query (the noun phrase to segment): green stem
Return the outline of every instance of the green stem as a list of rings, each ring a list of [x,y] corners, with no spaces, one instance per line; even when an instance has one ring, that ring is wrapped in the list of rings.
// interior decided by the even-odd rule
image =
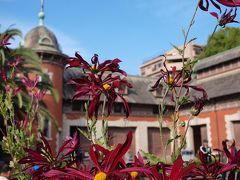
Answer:
[[[185,146],[186,142],[185,143],[186,139],[187,132],[190,126],[190,121],[192,117],[192,115],[190,115],[188,119],[186,127],[182,140],[180,148],[181,149]]]
[[[159,109],[160,115],[158,119],[160,133],[161,147],[164,147],[168,145],[167,144],[164,146],[162,132],[163,125],[163,121],[164,109],[165,99],[169,91],[169,88],[167,88],[166,92],[164,94],[162,99],[159,104]],[[166,151],[164,148],[164,156],[166,162]]]
[[[218,25],[216,25],[208,41],[208,44],[210,42],[214,35],[217,29]]]
[[[186,34],[184,34],[184,42],[182,56],[182,60],[184,66],[185,54],[185,50],[187,45],[187,41],[189,34],[190,31],[194,23],[195,19],[199,6],[200,0],[199,0],[196,7],[193,15],[190,21],[190,23],[186,32]]]
[[[104,98],[102,110],[102,131],[101,129],[102,133],[103,141],[105,147],[107,148],[109,147],[108,144],[108,124],[106,120],[105,121],[104,111],[105,113],[106,102],[106,98],[104,95]]]
[[[182,80],[178,93],[175,94],[176,100],[175,105],[175,109],[173,123],[173,134],[174,138],[173,143],[173,154],[175,158],[176,156],[176,140],[175,138],[177,134],[177,126],[179,110],[180,109],[179,98],[181,95],[182,90],[184,81],[184,71],[182,71]],[[186,32],[184,35],[184,42],[181,57],[182,55],[182,63],[183,65],[182,70],[184,67],[185,63],[185,53],[186,47],[188,43],[187,42],[190,31],[194,23],[195,19],[199,6],[200,0],[199,0],[196,7]]]

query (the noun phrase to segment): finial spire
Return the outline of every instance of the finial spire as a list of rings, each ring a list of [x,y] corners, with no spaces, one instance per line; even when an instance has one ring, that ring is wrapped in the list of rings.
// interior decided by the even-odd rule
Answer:
[[[39,15],[39,26],[44,26],[44,20],[45,16],[44,9],[44,0],[40,0],[41,6],[41,8],[38,17]]]

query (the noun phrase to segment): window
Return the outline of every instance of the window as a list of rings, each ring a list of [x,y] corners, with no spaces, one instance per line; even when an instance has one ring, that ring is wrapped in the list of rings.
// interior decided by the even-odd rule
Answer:
[[[48,75],[49,78],[52,82],[53,76],[53,72],[51,72],[47,69],[45,69],[43,70],[44,74]]]
[[[177,63],[182,62],[182,59],[171,59],[173,60],[168,60],[169,63]],[[186,59],[185,60],[186,62]]]
[[[41,45],[49,46],[53,46],[53,44],[52,40],[48,37],[44,36],[45,37],[41,37],[38,43]]]
[[[83,102],[75,100],[75,101],[72,102],[72,111],[81,111],[82,109]]]
[[[156,69],[156,65],[154,65],[153,64],[152,71],[155,71]]]
[[[197,153],[200,148],[200,147],[202,144],[203,140],[208,140],[207,135],[207,126],[205,125],[195,125],[197,126],[192,126],[193,133],[194,147],[195,153]]]
[[[51,121],[47,118],[45,118],[43,124],[42,132],[44,136],[48,139],[51,139]]]
[[[162,136],[161,138],[159,128],[153,127],[148,127],[148,145],[149,153],[155,154],[156,155],[162,158],[165,156],[165,152],[166,154],[166,156],[169,157],[171,153],[171,147],[169,144],[166,148],[161,145],[164,144],[165,146],[166,142],[170,139],[170,130],[167,128],[163,128],[162,131]]]
[[[164,87],[160,86],[155,90],[154,89],[153,94],[154,96],[159,98],[162,97],[163,93],[163,88]]]
[[[128,93],[128,87],[125,85],[121,85],[123,86],[119,87],[118,92],[123,95],[127,95]]]
[[[79,157],[81,161],[82,160],[88,157],[88,155],[89,147],[91,146],[91,142],[79,131],[79,129],[84,132],[87,132],[87,128],[86,127],[74,126],[70,126],[70,135],[72,138],[74,134],[76,131],[78,138],[79,142],[79,146],[78,150],[79,150],[77,153],[78,159]]]
[[[158,105],[154,105],[152,111],[153,109],[152,113],[153,111],[153,114],[159,114],[159,109]]]
[[[123,111],[123,109],[122,104],[118,103],[114,104],[114,113],[122,113]]]
[[[127,162],[132,162],[134,157],[134,155],[136,152],[135,132],[136,128],[134,127],[109,127],[108,132],[109,138],[110,136],[110,146],[115,146],[120,143],[124,143],[126,136],[126,134],[130,131],[132,131],[133,135],[132,142],[128,151],[125,155],[125,157],[124,157]]]

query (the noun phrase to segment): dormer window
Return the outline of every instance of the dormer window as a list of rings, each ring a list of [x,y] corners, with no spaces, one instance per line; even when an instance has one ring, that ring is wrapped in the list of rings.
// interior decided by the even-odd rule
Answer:
[[[123,95],[127,95],[128,93],[128,87],[124,85],[122,85],[118,90],[119,93]]]
[[[163,95],[163,87],[161,86],[160,85],[157,89],[153,90],[153,95],[158,98],[161,98]]]
[[[39,41],[40,46],[41,45],[50,46],[54,46],[53,42],[52,41],[49,37],[43,36],[45,37],[40,38]]]

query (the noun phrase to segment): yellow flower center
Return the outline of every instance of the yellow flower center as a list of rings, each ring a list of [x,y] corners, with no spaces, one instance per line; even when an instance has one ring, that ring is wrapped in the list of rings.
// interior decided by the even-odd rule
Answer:
[[[172,75],[169,75],[167,82],[168,84],[172,85],[174,80],[174,79]]]
[[[103,172],[100,172],[96,174],[94,178],[94,180],[106,180],[107,176],[107,174]]]
[[[103,86],[104,90],[109,90],[111,86],[108,84],[104,84]]]
[[[138,172],[134,171],[132,172],[130,172],[130,174],[132,178],[136,178],[138,176]]]
[[[209,177],[212,177],[212,173],[207,173],[208,178]]]
[[[93,71],[97,70],[97,66],[96,65],[92,65],[91,68],[92,72]]]

